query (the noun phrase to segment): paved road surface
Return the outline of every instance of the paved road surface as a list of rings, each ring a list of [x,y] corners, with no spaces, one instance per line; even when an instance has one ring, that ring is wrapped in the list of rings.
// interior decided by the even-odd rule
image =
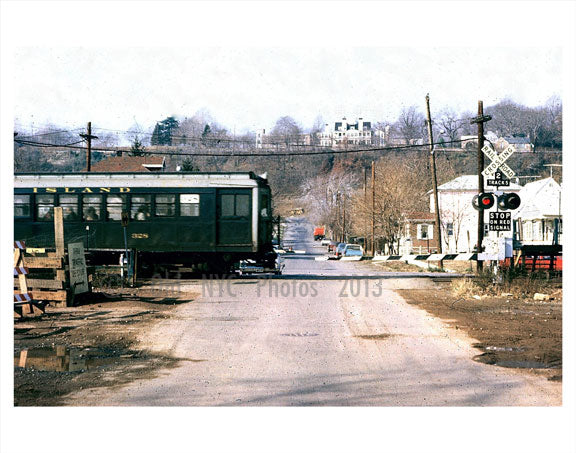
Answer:
[[[74,395],[69,402],[74,405],[209,406],[249,405],[288,406],[326,405],[331,406],[438,406],[561,405],[561,385],[506,369],[478,363],[470,359],[479,352],[472,348],[468,339],[425,312],[406,303],[395,293],[394,289],[432,287],[435,283],[418,272],[413,275],[380,274],[364,263],[315,260],[324,251],[309,240],[313,228],[302,219],[292,219],[285,240],[296,249],[308,252],[287,257],[285,275],[277,279],[241,279],[213,282],[202,287],[197,280],[185,283],[186,289],[204,290],[204,296],[193,303],[179,306],[174,317],[159,324],[142,341],[145,348],[182,358],[181,366],[164,372],[158,378],[134,382],[116,390],[105,389],[85,390]]]

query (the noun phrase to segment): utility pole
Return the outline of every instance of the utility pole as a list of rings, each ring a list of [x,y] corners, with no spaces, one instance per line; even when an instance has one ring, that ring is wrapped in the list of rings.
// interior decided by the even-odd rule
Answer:
[[[342,230],[342,235],[343,237],[342,242],[346,242],[346,195],[344,192],[343,197],[343,219],[342,223],[343,225]]]
[[[363,167],[363,183],[364,205],[364,209],[365,211],[368,205],[367,200],[367,171],[366,167]],[[367,221],[365,225],[366,227],[364,233],[365,237],[364,238],[364,244],[363,244],[365,252],[367,252],[368,248],[368,235]]]
[[[491,120],[491,116],[483,114],[483,101],[478,101],[478,114],[476,118],[471,119],[471,124],[477,123],[478,127],[478,155],[477,159],[478,173],[478,192],[479,194],[484,192],[484,179],[482,173],[484,169],[484,155],[482,149],[484,145],[484,123]],[[477,252],[478,254],[482,252],[482,245],[484,234],[484,210],[479,208],[478,213],[477,236],[478,237],[477,244]],[[483,261],[477,259],[477,271],[483,271]]]
[[[342,232],[340,221],[341,221],[340,212],[340,193],[338,190],[336,193],[337,214],[338,237],[338,242],[342,242],[341,239],[341,230]]]
[[[427,93],[426,98],[427,122],[429,139],[430,155],[430,162],[432,181],[435,210],[435,232],[438,243],[438,253],[442,253],[442,240],[441,235],[440,214],[438,197],[436,168],[435,155],[433,140],[433,135],[430,109],[429,96]],[[443,263],[440,259],[440,268],[443,269]]]
[[[375,163],[376,162],[372,161],[371,169],[372,183],[372,196],[371,217],[371,253],[374,258],[375,254]]]
[[[81,138],[85,139],[87,143],[86,164],[86,171],[89,172],[91,171],[91,143],[92,139],[98,139],[98,137],[94,135],[92,135],[91,130],[91,122],[87,122],[87,134],[79,134]]]

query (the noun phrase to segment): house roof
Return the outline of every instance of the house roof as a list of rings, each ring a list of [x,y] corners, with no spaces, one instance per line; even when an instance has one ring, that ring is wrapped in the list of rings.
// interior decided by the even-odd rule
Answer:
[[[514,218],[533,219],[537,219],[547,217],[556,217],[560,215],[561,203],[561,187],[553,178],[549,177],[526,184],[519,193],[521,200],[521,205],[519,209],[514,212]]]
[[[406,219],[411,222],[419,221],[434,222],[435,222],[435,213],[424,211],[420,212],[413,212],[406,214]]]
[[[464,175],[458,177],[437,187],[439,191],[478,191],[478,175]],[[508,190],[513,189],[519,190],[522,188],[517,184],[510,182],[510,184],[507,188]],[[488,186],[485,186],[485,190],[488,190]]]
[[[91,172],[141,172],[157,170],[165,167],[165,157],[161,156],[111,156],[99,162],[94,163],[91,167]]]

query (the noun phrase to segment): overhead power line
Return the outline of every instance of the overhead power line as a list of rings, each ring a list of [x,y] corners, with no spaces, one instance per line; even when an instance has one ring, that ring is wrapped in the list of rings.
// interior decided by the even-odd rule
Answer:
[[[429,142],[415,145],[403,145],[383,147],[378,147],[354,149],[327,149],[321,150],[313,149],[309,151],[281,152],[214,152],[202,152],[162,151],[154,151],[148,150],[144,152],[148,155],[160,155],[177,156],[200,157],[279,157],[347,154],[361,153],[383,151],[408,150],[423,150],[431,145]],[[35,146],[48,149],[53,148],[61,148],[86,151],[86,147],[74,146],[74,144],[58,145],[14,138],[14,142],[24,145]],[[102,148],[92,147],[93,152],[113,153],[122,152],[130,152],[126,148],[112,147]],[[442,145],[472,141],[476,139],[459,139],[450,141],[436,142],[432,145]],[[466,149],[450,150],[443,148],[437,148],[438,151],[453,152],[470,152]],[[531,155],[535,153],[517,153],[517,155]],[[561,151],[548,151],[545,153],[561,153]]]
[[[382,151],[409,150],[422,149],[430,145],[430,143],[425,143],[414,145],[403,145],[383,147],[352,149],[334,149],[287,152],[190,152],[188,153],[180,151],[146,151],[146,154],[153,155],[187,156],[204,157],[279,157],[302,156],[344,154]],[[78,150],[85,150],[84,147],[69,145],[57,145],[18,139],[14,141],[24,145],[36,146],[46,148],[62,148]],[[118,152],[127,152],[127,149],[120,149],[116,147],[108,148],[94,148],[93,146],[92,151],[117,153]],[[432,145],[443,145],[451,143],[459,143],[470,140],[456,140],[432,143]]]

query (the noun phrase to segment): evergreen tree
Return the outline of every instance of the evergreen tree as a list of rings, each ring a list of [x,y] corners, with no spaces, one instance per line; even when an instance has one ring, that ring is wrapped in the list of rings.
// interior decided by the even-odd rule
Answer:
[[[190,157],[186,157],[182,162],[181,169],[181,171],[192,172],[197,171],[195,172],[200,171],[198,167],[194,165],[193,161]]]
[[[145,148],[142,144],[138,137],[136,136],[131,146],[130,155],[133,156],[143,156],[145,153]]]
[[[203,144],[206,145],[207,143],[207,139],[211,133],[211,129],[209,125],[207,124],[206,124],[202,133],[201,138]]]

